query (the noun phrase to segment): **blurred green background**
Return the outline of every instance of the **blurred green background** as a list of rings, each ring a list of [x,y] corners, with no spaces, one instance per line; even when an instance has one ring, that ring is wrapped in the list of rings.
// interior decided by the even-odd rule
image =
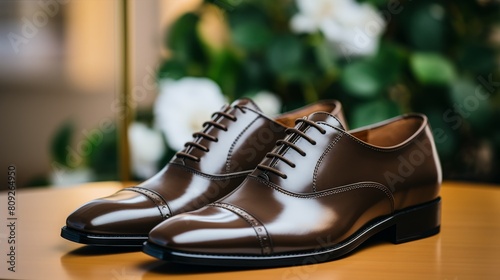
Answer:
[[[420,112],[427,115],[432,126],[444,173],[444,179],[500,183],[500,2],[489,0],[446,1],[368,0],[188,0],[184,1],[164,0],[139,1],[126,0],[130,7],[127,17],[130,28],[130,77],[131,99],[128,106],[135,113],[129,131],[132,179],[143,180],[157,172],[179,148],[176,130],[160,112],[175,112],[175,102],[162,102],[159,97],[168,95],[180,102],[191,101],[194,105],[175,116],[179,123],[191,124],[185,136],[199,129],[203,120],[210,116],[199,112],[242,97],[253,97],[266,113],[272,114],[293,109],[321,99],[338,99],[343,103],[350,127],[355,128],[409,112]],[[121,140],[117,132],[124,112],[117,104],[123,93],[119,85],[122,62],[120,0],[75,0],[50,6],[33,1],[20,0],[0,2],[0,110],[4,115],[0,123],[2,130],[10,132],[1,148],[1,167],[13,163],[24,171],[19,186],[68,185],[89,181],[120,180],[119,164],[124,158],[117,148]],[[25,35],[27,21],[35,25],[37,33],[14,46],[9,33]],[[207,100],[191,98],[192,91],[199,91],[218,98]],[[200,84],[215,84],[211,92]],[[43,13],[47,20],[42,26],[40,20]]]

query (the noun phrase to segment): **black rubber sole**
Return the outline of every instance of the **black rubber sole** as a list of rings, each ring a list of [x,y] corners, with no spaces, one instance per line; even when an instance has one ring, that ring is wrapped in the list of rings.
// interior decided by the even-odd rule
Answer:
[[[159,246],[148,241],[144,243],[143,251],[147,254],[159,259],[175,263],[194,265],[219,266],[224,267],[274,267],[313,264],[330,261],[344,256],[352,251],[376,234],[385,238],[395,244],[407,242],[431,236],[439,233],[440,229],[441,203],[441,198],[438,198],[433,201],[399,211],[393,215],[375,220],[363,228],[343,242],[334,246],[307,252],[299,252],[287,254],[280,254],[263,256],[241,255],[226,255],[204,254],[175,251]]]
[[[147,241],[148,237],[147,235],[100,235],[78,231],[64,226],[61,230],[61,237],[74,242],[88,245],[99,246],[121,246],[138,247],[142,246],[145,241]]]

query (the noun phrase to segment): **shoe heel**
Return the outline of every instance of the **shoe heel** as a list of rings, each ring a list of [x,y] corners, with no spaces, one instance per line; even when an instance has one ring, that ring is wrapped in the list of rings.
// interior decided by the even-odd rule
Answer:
[[[403,243],[431,236],[439,233],[440,229],[441,203],[441,198],[438,198],[433,201],[404,210],[394,216],[395,220],[395,224],[386,230],[384,234],[389,240],[395,244]]]

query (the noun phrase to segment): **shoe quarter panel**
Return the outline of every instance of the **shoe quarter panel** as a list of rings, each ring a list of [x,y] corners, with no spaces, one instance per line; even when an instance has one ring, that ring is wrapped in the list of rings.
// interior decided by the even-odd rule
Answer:
[[[396,209],[400,209],[434,199],[438,196],[441,177],[440,167],[432,140],[428,136],[425,129],[414,138],[406,144],[396,148],[382,149],[370,146],[345,133],[336,146],[331,149],[321,162],[319,162],[315,173],[314,188],[319,191],[364,181],[377,182],[389,188],[395,197]]]

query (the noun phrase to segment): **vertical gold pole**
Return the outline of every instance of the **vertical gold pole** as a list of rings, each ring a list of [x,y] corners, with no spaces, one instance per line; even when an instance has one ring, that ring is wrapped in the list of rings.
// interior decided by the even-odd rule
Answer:
[[[121,23],[122,39],[122,70],[121,77],[122,85],[120,97],[120,103],[123,109],[122,112],[124,116],[118,116],[119,121],[121,119],[119,133],[119,161],[120,175],[122,182],[130,181],[130,155],[129,150],[128,127],[131,121],[133,113],[130,104],[130,62],[128,35],[129,31],[129,19],[128,0],[121,0],[121,17],[122,25]]]

